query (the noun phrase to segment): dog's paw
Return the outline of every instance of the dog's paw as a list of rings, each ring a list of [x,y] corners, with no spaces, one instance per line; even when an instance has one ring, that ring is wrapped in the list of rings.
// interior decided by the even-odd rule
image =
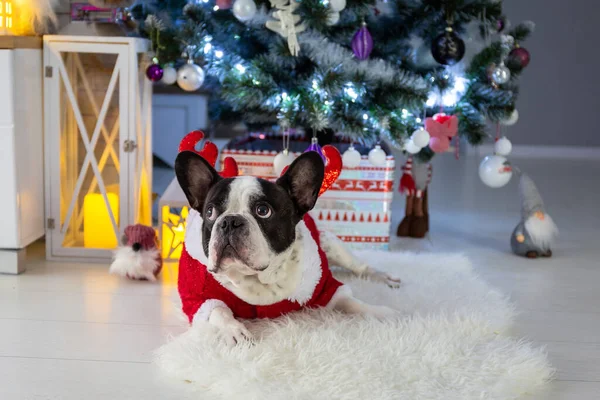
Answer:
[[[376,282],[384,283],[391,288],[399,288],[401,283],[400,279],[389,274],[375,269],[371,267],[367,267],[361,276],[365,277]]]
[[[220,334],[222,339],[228,347],[234,347],[239,344],[248,343],[253,343],[253,337],[251,333],[245,326],[243,323],[236,320],[237,321],[232,321],[224,326],[220,326]]]

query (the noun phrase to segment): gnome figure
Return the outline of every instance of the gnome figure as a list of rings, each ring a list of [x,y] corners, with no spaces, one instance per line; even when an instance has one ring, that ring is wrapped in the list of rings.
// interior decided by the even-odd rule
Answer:
[[[414,162],[412,157],[409,157],[402,168],[403,172],[400,182],[399,191],[406,195],[406,201],[405,216],[397,228],[397,236],[401,237],[424,238],[429,230],[428,195],[427,189],[432,177],[432,168],[430,163]]]
[[[521,200],[521,220],[513,232],[511,238],[511,247],[513,252],[518,255],[530,258],[545,257],[550,257],[552,254],[552,248],[558,234],[558,230],[551,217],[546,213],[542,199],[534,183],[530,177],[523,173],[520,178],[519,189]]]
[[[126,227],[122,240],[122,246],[117,249],[114,254],[114,260],[110,267],[109,273],[137,280],[144,280],[155,281],[162,268],[162,259],[159,252],[158,243],[155,230],[151,227],[139,224]]]

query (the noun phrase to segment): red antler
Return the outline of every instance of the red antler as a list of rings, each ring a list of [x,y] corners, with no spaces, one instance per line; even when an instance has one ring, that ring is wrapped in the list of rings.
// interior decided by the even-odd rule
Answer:
[[[319,192],[319,196],[323,194],[337,179],[341,173],[342,167],[343,167],[341,154],[339,152],[334,146],[330,145],[326,145],[322,147],[322,151],[326,158],[324,178]],[[282,171],[281,175],[284,175],[290,166],[286,166]]]
[[[200,151],[196,150],[196,145],[203,140],[205,135],[202,131],[197,130],[189,133],[181,140],[179,147],[179,152],[186,151],[192,151],[204,158],[211,166],[215,167],[218,156],[218,149],[216,145],[208,140],[206,140],[203,147]],[[219,173],[222,177],[227,178],[238,176],[239,173],[236,161],[230,157],[226,157],[223,161],[224,166],[223,171]]]

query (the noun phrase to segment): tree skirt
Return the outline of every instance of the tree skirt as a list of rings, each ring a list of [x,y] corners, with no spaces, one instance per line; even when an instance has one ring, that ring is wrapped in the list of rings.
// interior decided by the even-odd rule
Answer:
[[[401,253],[363,252],[357,254],[378,268],[398,275],[404,281],[400,289],[390,289],[380,284],[353,278],[346,274],[335,274],[351,286],[356,297],[373,304],[384,304],[400,310],[404,316],[392,321],[381,322],[373,319],[353,317],[324,310],[315,310],[297,313],[274,320],[251,321],[245,323],[258,339],[255,345],[228,349],[219,341],[213,328],[207,324],[195,327],[159,349],[156,355],[157,364],[173,378],[190,381],[199,389],[198,398],[249,399],[271,400],[314,399],[403,399],[411,400],[456,399],[513,399],[536,392],[551,378],[553,371],[543,350],[507,335],[514,316],[513,307],[503,295],[492,289],[475,275],[468,259],[462,255],[432,254],[418,255]]]

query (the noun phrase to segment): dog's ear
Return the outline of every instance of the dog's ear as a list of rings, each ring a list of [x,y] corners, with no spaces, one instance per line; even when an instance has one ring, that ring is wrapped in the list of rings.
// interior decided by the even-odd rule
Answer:
[[[324,164],[319,154],[313,151],[302,154],[291,164],[285,174],[278,179],[276,183],[287,190],[293,201],[301,217],[313,208],[317,200],[324,176]]]
[[[179,183],[186,196],[191,207],[196,210],[202,213],[206,197],[211,187],[222,179],[215,170],[206,160],[196,153],[189,151],[184,151],[178,154],[175,163],[175,172]]]

